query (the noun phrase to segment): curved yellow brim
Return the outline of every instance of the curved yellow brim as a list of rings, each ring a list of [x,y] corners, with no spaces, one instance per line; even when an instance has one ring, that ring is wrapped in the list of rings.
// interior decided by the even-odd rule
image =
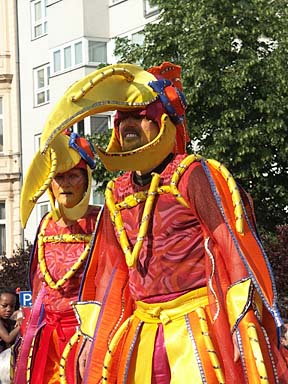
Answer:
[[[41,136],[40,152],[45,152],[57,135],[77,122],[88,116],[102,112],[115,110],[123,108],[134,109],[144,107],[157,99],[157,93],[147,84],[151,81],[156,80],[154,76],[137,65],[131,64],[114,64],[95,71],[78,81],[68,88],[49,116]]]

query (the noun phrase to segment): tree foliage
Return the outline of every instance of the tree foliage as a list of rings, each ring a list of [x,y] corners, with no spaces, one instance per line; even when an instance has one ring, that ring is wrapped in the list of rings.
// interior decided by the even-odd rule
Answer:
[[[13,251],[12,257],[2,256],[1,260],[0,275],[0,288],[5,288],[7,287],[13,289],[20,288],[20,290],[28,290],[28,273],[30,257],[30,253],[32,248],[32,244],[26,241],[26,245],[24,249],[19,247]]]
[[[288,262],[287,246],[288,240],[288,225],[283,225],[276,228],[276,236],[271,236],[267,233],[263,234],[262,239],[265,248],[274,273],[275,280],[276,286],[278,293],[278,303],[281,315],[286,322],[288,321],[288,282],[287,278]]]
[[[226,165],[233,174],[253,196],[258,223],[263,228],[272,232],[277,225],[287,222],[287,167],[288,81],[287,61],[288,39],[288,0],[239,0],[150,0],[151,5],[157,5],[159,10],[158,22],[147,24],[144,30],[145,39],[143,46],[133,44],[126,39],[117,38],[115,54],[123,62],[136,62],[147,68],[165,61],[170,61],[182,66],[182,78],[186,97],[188,102],[187,117],[188,126],[192,142],[198,141],[201,154],[208,158],[215,158]]]
[[[94,170],[93,171],[93,179],[95,179],[97,183],[96,186],[96,190],[100,191],[104,193],[107,183],[114,177],[118,176],[120,172],[111,172],[106,170],[99,157],[96,154],[96,166]],[[92,144],[97,145],[103,148],[106,148],[109,142],[111,132],[110,130],[106,132],[97,133],[90,136],[87,136],[87,138]]]

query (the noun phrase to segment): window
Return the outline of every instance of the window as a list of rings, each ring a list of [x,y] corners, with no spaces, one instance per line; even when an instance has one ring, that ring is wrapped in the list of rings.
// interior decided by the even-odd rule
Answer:
[[[103,193],[99,192],[95,190],[93,190],[93,204],[98,205],[104,205],[105,201]]]
[[[106,63],[107,61],[107,47],[106,42],[102,42],[90,40],[88,42],[88,61],[94,63]]]
[[[47,202],[42,202],[37,204],[37,222],[40,222],[44,215],[50,210],[50,206],[49,202],[45,201]]]
[[[111,123],[111,115],[98,114],[96,115],[89,116],[83,119],[76,123],[70,128],[72,132],[76,132],[77,133],[81,136],[97,134],[103,132],[107,132]]]
[[[151,16],[151,14],[153,14],[157,13],[158,9],[159,8],[155,5],[151,6],[149,0],[144,0],[144,15],[147,16]]]
[[[100,115],[93,115],[95,116],[90,116],[90,134],[92,135],[98,133],[104,132],[108,130],[109,126],[110,118],[110,116]]]
[[[50,98],[49,93],[49,85],[50,69],[49,65],[44,65],[44,66],[34,69],[34,90],[35,106],[38,106],[43,104],[49,102]]]
[[[78,122],[77,125],[77,132],[79,135],[84,137],[85,133],[84,122],[84,120],[82,120]]]
[[[61,54],[60,50],[58,50],[53,53],[53,61],[54,65],[53,69],[54,73],[61,71]]]
[[[102,41],[88,40],[83,38],[80,40],[74,41],[56,48],[51,52],[52,72],[52,76],[75,68],[78,66],[91,64],[89,65],[97,65],[100,63],[107,63],[107,43]]]
[[[0,97],[0,152],[3,152],[3,125],[4,127],[3,120],[3,98]]]
[[[77,42],[69,43],[57,48],[52,51],[53,75],[58,74],[76,67],[79,65],[83,64],[83,42],[78,40]]]
[[[74,132],[78,134],[83,137],[85,136],[85,119],[83,119],[78,122],[72,125],[69,129],[69,131]],[[87,130],[88,132],[88,129]]]
[[[6,252],[6,221],[5,206],[5,202],[0,202],[0,255],[4,255]]]
[[[143,31],[138,32],[134,33],[131,35],[131,39],[134,44],[139,44],[137,45],[143,46],[144,40],[144,36],[145,38]]]
[[[41,134],[37,134],[35,135],[34,136],[34,152],[36,153],[38,150],[39,152],[41,139]]]
[[[47,0],[33,0],[35,1],[31,1],[31,9],[32,29],[32,39],[37,38],[47,34]]]
[[[72,64],[71,47],[72,46],[69,46],[64,48],[64,69],[70,68]]]
[[[82,41],[81,41],[77,43],[75,43],[74,48],[75,64],[76,65],[78,65],[82,63],[83,62],[82,45]]]

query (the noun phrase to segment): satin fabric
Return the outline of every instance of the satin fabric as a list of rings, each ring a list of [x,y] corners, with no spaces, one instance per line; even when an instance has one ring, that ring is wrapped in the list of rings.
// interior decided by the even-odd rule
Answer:
[[[30,266],[30,279],[32,290],[32,299],[33,303],[30,318],[27,323],[27,328],[23,336],[25,351],[30,353],[31,361],[27,353],[23,354],[21,344],[18,356],[16,356],[16,373],[19,366],[28,371],[26,380],[26,374],[15,377],[14,384],[24,384],[29,383],[29,377],[31,373],[31,384],[53,383],[60,383],[59,374],[59,365],[62,353],[66,345],[75,333],[78,323],[70,302],[77,301],[81,281],[84,271],[85,263],[76,271],[75,275],[71,278],[58,290],[51,289],[45,282],[38,265],[38,249],[36,236]],[[62,277],[73,265],[84,250],[86,244],[82,242],[67,243],[63,242],[45,243],[45,259],[47,267],[54,281]],[[61,226],[51,219],[46,229],[46,235],[77,234],[93,234],[100,208],[90,206],[85,216],[69,226]],[[65,371],[68,384],[76,384],[76,365],[75,357],[76,345],[69,354]],[[40,291],[41,293],[40,302],[36,301]],[[35,320],[32,325],[31,319]]]
[[[138,383],[145,384],[156,383],[167,384],[172,383],[177,384],[191,382],[191,372],[193,372],[193,383],[198,384],[205,382],[214,383],[225,383],[222,368],[223,364],[218,359],[217,351],[210,336],[212,334],[207,292],[207,288],[202,288],[183,295],[171,301],[156,303],[137,302],[137,307],[121,340],[118,347],[123,351],[119,365],[125,369],[118,370],[117,383],[134,384]],[[107,370],[112,370],[108,365]],[[135,328],[134,323],[139,324]],[[115,341],[112,339],[111,344]]]
[[[202,376],[202,382],[212,384],[222,381],[222,372],[227,383],[260,383],[259,374],[247,330],[251,323],[255,326],[270,382],[288,383],[287,373],[281,367],[282,363],[277,346],[277,325],[280,321],[275,300],[275,287],[269,265],[254,226],[250,220],[253,216],[245,195],[243,195],[244,218],[244,235],[237,233],[235,226],[234,208],[227,182],[220,173],[204,160],[195,162],[186,168],[177,185],[178,191],[187,203],[186,207],[182,206],[173,195],[165,192],[165,186],[170,184],[173,174],[185,156],[177,155],[161,174],[160,187],[161,191],[155,198],[147,233],[140,252],[137,265],[131,269],[127,267],[117,232],[110,221],[114,214],[104,208],[103,222],[85,279],[81,296],[83,300],[95,300],[101,302],[101,309],[83,383],[101,382],[105,355],[113,337],[123,325],[128,328],[123,341],[111,356],[111,369],[109,373],[109,384],[129,383],[130,375],[134,381],[133,364],[136,368],[137,384],[143,384],[138,365],[142,363],[145,368],[144,377],[156,374],[156,368],[151,361],[160,336],[158,324],[144,322],[133,315],[126,324],[126,320],[133,312],[137,301],[147,302],[157,296],[159,301],[167,295],[195,290],[206,285],[208,289],[209,306],[183,314],[178,327],[173,328],[172,320],[169,336],[165,332],[165,325],[162,325],[168,361],[171,369],[174,348],[185,354],[188,339],[197,350],[196,359],[198,367],[195,380]],[[150,186],[142,187],[134,184],[132,173],[126,173],[115,181],[113,193],[115,204],[125,205],[121,213],[131,249],[136,242],[145,204],[142,200],[134,207],[125,206],[139,191],[146,192]],[[237,316],[230,316],[236,324],[230,324],[228,313],[231,309],[225,300],[230,287],[248,279],[252,281],[253,288],[247,298],[247,303]],[[195,355],[189,352],[190,359],[182,366],[181,375],[190,374],[190,382],[194,381],[194,371],[188,367],[195,364]],[[211,355],[206,356],[212,342],[221,370],[211,370]],[[236,332],[241,358],[235,364],[233,342],[231,332],[233,328]],[[256,291],[263,305],[262,318],[254,304]],[[211,339],[202,337],[207,327]],[[95,296],[91,298],[92,286],[96,287]],[[179,330],[179,337],[180,342],[172,335]],[[97,259],[97,271],[92,267]],[[131,352],[139,350],[139,355]],[[141,342],[142,335],[146,343]]]
[[[61,356],[66,345],[75,332],[77,325],[77,320],[72,309],[70,311],[54,313],[56,312],[46,312],[45,326],[43,328],[40,332],[40,338],[39,343],[37,346],[37,353],[33,364],[35,368],[32,372],[31,384],[39,384],[40,382],[44,384],[55,384],[60,382],[59,371],[59,367]],[[74,381],[74,362],[75,348],[73,348],[69,355],[69,360],[67,365],[66,374],[68,382],[69,383]]]

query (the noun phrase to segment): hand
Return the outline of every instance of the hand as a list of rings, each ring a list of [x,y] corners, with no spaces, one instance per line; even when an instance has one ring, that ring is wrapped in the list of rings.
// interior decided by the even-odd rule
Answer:
[[[234,332],[232,336],[233,343],[234,349],[234,360],[235,364],[239,359],[240,357],[240,353],[237,341],[236,333]]]
[[[24,318],[24,315],[22,310],[20,309],[18,310],[17,310],[12,314],[11,319],[15,320],[16,322],[15,327],[20,326],[21,326],[22,322]]]
[[[86,362],[88,358],[92,342],[91,341],[87,339],[80,355],[78,361],[79,371],[81,379],[83,379],[86,365]]]

